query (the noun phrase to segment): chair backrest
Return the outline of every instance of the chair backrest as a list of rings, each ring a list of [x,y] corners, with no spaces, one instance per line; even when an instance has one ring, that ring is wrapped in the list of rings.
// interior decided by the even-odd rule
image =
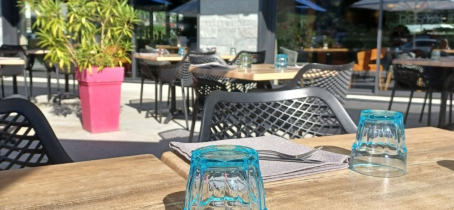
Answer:
[[[256,51],[258,52],[250,51],[240,51],[230,63],[231,64],[238,64],[239,60],[238,60],[241,55],[244,54],[250,54],[252,59],[252,64],[263,64],[265,61],[266,51]]]
[[[418,89],[418,88],[427,86],[428,81],[424,74],[423,73],[424,70],[422,66],[414,65],[408,65],[394,64],[393,67],[393,72],[395,83],[401,86],[402,86],[414,89]],[[401,59],[405,59],[412,58],[414,57],[408,52],[405,52],[397,55],[397,58]]]
[[[311,87],[309,88],[270,92],[256,92],[246,93],[215,91],[207,99],[205,103],[200,132],[198,142],[240,138],[255,137],[267,135],[277,135],[288,139],[303,138],[356,132],[356,126],[340,103],[332,94],[325,90],[317,87]]]
[[[378,50],[375,48],[371,50],[371,57],[370,55],[371,60],[377,60],[378,56]],[[384,57],[386,53],[386,49],[382,48],[384,49],[381,49],[380,57],[381,59],[384,58]]]
[[[195,87],[197,94],[198,100],[202,105],[208,95],[212,92],[217,90],[220,91],[227,91],[227,84],[231,79],[220,76],[215,76],[204,74],[193,74],[196,78],[196,82]],[[202,57],[198,56],[190,56],[189,59],[191,64],[200,64],[216,62],[222,65],[227,65],[225,61],[222,58],[215,54],[211,55],[207,55]]]
[[[360,66],[361,70],[370,70],[369,64],[371,60],[371,51],[369,50],[365,50],[367,51],[361,51],[357,52],[357,58],[358,66]]]
[[[72,161],[59,142],[42,112],[33,104],[27,100],[14,98],[8,99],[0,100],[0,170],[5,170],[54,164],[68,163]]]
[[[280,49],[283,54],[287,54],[288,60],[288,64],[291,66],[295,66],[297,62],[298,56],[298,52],[296,51],[294,51],[284,47],[280,47]]]
[[[150,61],[142,59],[138,59],[139,68],[141,75],[142,79],[147,79],[157,81],[158,76],[158,72],[156,68],[158,66],[160,66],[158,62],[160,61]],[[157,63],[154,63],[155,62]]]
[[[211,55],[200,56],[196,55],[196,56],[191,55],[189,56],[189,60],[190,64],[202,64],[207,63],[216,62],[223,65],[227,65],[227,64],[222,58],[215,54],[211,54]]]
[[[320,87],[328,91],[336,97],[342,104],[345,102],[353,69],[354,62],[350,62],[352,63],[341,65],[332,65],[318,64],[314,63],[308,64],[301,68],[296,76],[288,83],[283,87],[277,90],[287,90],[296,88],[307,87]]]

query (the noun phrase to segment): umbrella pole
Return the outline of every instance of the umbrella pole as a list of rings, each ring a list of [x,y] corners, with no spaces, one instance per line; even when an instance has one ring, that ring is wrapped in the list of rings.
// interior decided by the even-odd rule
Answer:
[[[379,22],[377,36],[377,50],[376,69],[375,80],[374,93],[377,93],[379,90],[379,83],[382,81],[378,81],[380,77],[379,78],[380,70],[381,55],[382,39],[382,34],[383,16],[383,1],[385,0],[380,0],[379,15]]]
[[[416,36],[417,35],[413,34],[413,40],[412,38],[413,45],[413,49],[416,49],[416,39],[415,41]],[[416,26],[417,20],[417,12],[414,12],[414,23]]]

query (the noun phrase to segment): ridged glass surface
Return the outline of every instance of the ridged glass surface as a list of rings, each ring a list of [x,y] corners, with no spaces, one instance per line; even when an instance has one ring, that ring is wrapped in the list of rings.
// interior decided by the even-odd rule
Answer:
[[[353,170],[359,173],[372,176],[383,177],[398,177],[406,174],[406,169],[407,149],[405,145],[405,136],[402,113],[398,112],[377,110],[362,110],[357,132],[356,140],[352,147],[350,167]]]
[[[185,203],[185,210],[243,210],[266,210],[265,203],[265,193],[261,176],[257,152],[253,149],[247,147],[230,145],[222,145],[220,146],[210,146],[201,148],[192,152],[190,170],[186,188]]]

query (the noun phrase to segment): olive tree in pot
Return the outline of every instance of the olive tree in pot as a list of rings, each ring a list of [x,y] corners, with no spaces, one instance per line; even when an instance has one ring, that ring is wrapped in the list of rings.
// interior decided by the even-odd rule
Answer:
[[[33,27],[37,29],[39,45],[49,51],[45,58],[49,63],[64,71],[70,71],[71,64],[76,66],[76,75],[79,85],[79,93],[81,101],[83,129],[93,133],[119,130],[121,84],[124,78],[124,71],[123,64],[130,61],[131,42],[134,24],[138,22],[136,11],[128,4],[128,0],[23,0],[18,2],[22,8],[28,7],[36,13],[36,21]],[[67,11],[62,11],[66,4]]]

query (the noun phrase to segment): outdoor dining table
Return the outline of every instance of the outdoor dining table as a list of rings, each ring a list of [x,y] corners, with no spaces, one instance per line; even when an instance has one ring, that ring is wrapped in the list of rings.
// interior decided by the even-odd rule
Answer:
[[[183,58],[183,56],[179,56],[178,54],[174,54],[158,55],[151,53],[134,53],[133,56],[138,59],[141,59],[155,61],[180,62]],[[172,119],[174,114],[173,114],[176,110],[176,94],[175,87],[174,87],[172,88],[171,89],[171,106],[168,115],[164,121],[165,125],[166,124]],[[232,61],[235,57],[235,55],[219,55],[222,59]]]
[[[316,53],[319,55],[325,53],[326,55],[326,64],[331,64],[332,60],[332,53],[345,53],[349,52],[349,49],[347,48],[329,48],[325,49],[321,48],[306,48],[302,49],[303,52],[312,53]],[[319,60],[318,63],[319,63],[323,61]],[[322,58],[317,58],[320,59]]]
[[[395,178],[379,178],[362,175],[349,169],[345,169],[278,181],[265,183],[266,205],[268,209],[290,210],[301,209],[454,209],[454,178],[454,136],[451,131],[430,127],[406,129],[406,142],[408,150],[407,167],[407,175]],[[349,155],[351,147],[355,139],[355,134],[349,134],[312,138],[291,140],[296,143],[312,147],[323,146],[323,150]],[[160,159],[179,174],[186,178],[189,170],[189,163],[173,152],[165,152]]]
[[[171,54],[161,55],[161,56],[153,54],[147,53],[134,53],[133,55],[135,58],[148,60],[159,61],[178,62],[182,60],[183,56],[179,56],[178,54]],[[235,57],[235,55],[219,55],[222,59],[227,60],[233,60]]]
[[[23,59],[17,58],[0,57],[0,66],[5,65],[5,66],[12,65],[25,65],[25,61]],[[13,93],[16,94],[18,93],[16,77],[13,77]],[[25,71],[24,73],[24,81],[25,93],[27,99],[28,97],[28,90],[26,78]]]
[[[447,127],[445,122],[446,118],[446,110],[448,94],[447,95],[448,89],[447,87],[453,78],[448,76],[448,75],[452,74],[454,77],[454,71],[452,71],[454,68],[454,59],[446,58],[442,58],[439,60],[435,60],[419,58],[409,58],[407,59],[394,59],[392,63],[394,64],[409,65],[427,66],[432,67],[441,67],[445,70],[442,71],[443,77],[442,75],[443,81],[443,87],[440,107],[439,120],[438,127],[441,128]]]
[[[160,209],[165,210],[182,209],[184,201],[185,180],[152,155],[134,156],[90,161],[22,169],[4,171],[0,171],[0,209],[88,209],[92,210],[99,209]]]
[[[178,210],[183,209],[186,181],[181,175],[186,176],[189,164],[170,151],[163,155],[162,159],[169,167],[152,155],[144,155],[89,161],[5,171],[0,171],[0,209],[153,209]],[[320,209],[453,209],[454,183],[454,137],[450,131],[427,127],[406,130],[408,153],[408,175],[396,178],[380,178],[365,176],[347,169],[265,183],[266,207],[271,210]],[[335,136],[295,140],[294,142],[310,146],[323,146],[324,150],[345,154],[349,154],[355,135],[348,134]],[[179,173],[174,172],[171,168],[178,169]]]
[[[49,53],[49,50],[41,49],[29,49],[25,51],[28,59],[27,63],[26,68],[29,72],[30,84],[30,96],[33,97],[33,71],[32,69],[34,65],[36,57],[40,56],[43,57]],[[69,74],[64,74],[65,84],[65,89],[63,93],[61,92],[59,80],[59,71],[54,71],[56,72],[57,84],[57,96],[61,102],[62,97],[63,98],[72,98],[77,97],[77,93],[71,93],[69,90]],[[48,80],[48,100],[50,100],[51,96],[51,87],[50,80]],[[48,74],[52,71],[53,71],[49,65],[44,65]],[[73,90],[75,90],[75,86],[74,84]],[[50,77],[50,75],[47,76]]]
[[[288,80],[294,78],[298,72],[299,68],[288,68],[284,70],[275,70],[274,64],[253,64],[250,69],[245,70],[240,68],[228,69],[222,66],[209,68],[203,68],[195,66],[190,66],[189,71],[193,73],[209,75],[214,76],[220,76],[233,79],[239,79],[260,82],[260,81],[279,80]]]

